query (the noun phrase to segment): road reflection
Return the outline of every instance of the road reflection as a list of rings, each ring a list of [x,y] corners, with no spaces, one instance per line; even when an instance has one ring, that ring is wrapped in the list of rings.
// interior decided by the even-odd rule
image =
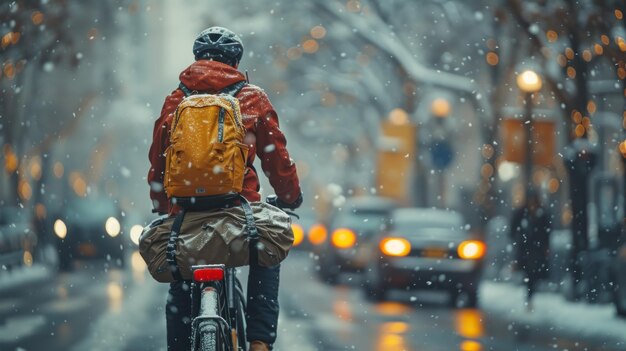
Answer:
[[[350,290],[345,287],[340,287],[336,289],[337,293],[337,298],[333,302],[332,309],[333,313],[338,320],[348,323],[352,323],[353,319],[353,315],[352,308],[349,301],[349,294]],[[339,328],[339,337],[344,341],[349,341],[353,336],[350,328]]]
[[[454,316],[455,329],[458,335],[467,339],[462,341],[460,345],[460,351],[480,351],[483,349],[481,343],[475,339],[481,338],[484,334],[483,321],[483,315],[479,310],[473,309],[463,309],[455,311]]]
[[[133,278],[135,282],[144,282],[146,277],[144,273],[146,272],[147,267],[145,262],[138,251],[134,251],[131,256],[131,266],[133,274]]]
[[[73,333],[72,327],[71,327],[70,323],[65,322],[56,326],[56,332],[55,330],[56,337],[60,339],[64,342],[70,342],[74,336]]]
[[[122,310],[122,305],[124,294],[122,286],[123,272],[119,270],[110,270],[109,273],[109,281],[106,289],[108,300],[108,305],[109,309],[113,312],[120,313]]]
[[[380,325],[379,328],[378,337],[376,343],[376,351],[407,351],[411,350],[408,346],[406,340],[405,335],[409,329],[409,325],[404,322],[395,321],[393,322],[386,322]]]
[[[121,312],[122,308],[123,292],[121,285],[117,282],[109,282],[107,288],[107,292],[109,305],[109,309],[114,312]]]
[[[348,301],[349,296],[348,295],[349,291],[346,287],[341,289],[337,289],[338,293],[338,298],[334,300],[333,305],[333,312],[338,319],[344,321],[348,322],[352,322],[353,318],[351,306],[349,300]]]
[[[464,340],[460,345],[460,350],[463,351],[482,351],[482,344],[476,341],[472,340]]]
[[[404,304],[396,302],[384,302],[378,303],[375,307],[376,312],[382,315],[389,316],[399,316],[404,315],[410,312],[411,308]]]

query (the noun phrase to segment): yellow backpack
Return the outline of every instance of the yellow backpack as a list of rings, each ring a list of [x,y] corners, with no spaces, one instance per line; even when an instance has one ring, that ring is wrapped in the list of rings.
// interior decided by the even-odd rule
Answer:
[[[166,165],[164,177],[164,186],[168,198],[175,203],[194,203],[197,198],[242,192],[244,175],[246,167],[248,148],[243,142],[246,130],[243,124],[238,100],[234,97],[244,86],[246,82],[240,82],[223,90],[218,94],[201,94],[190,90],[181,83],[180,87],[186,96],[179,105],[170,132],[170,145],[166,151]]]

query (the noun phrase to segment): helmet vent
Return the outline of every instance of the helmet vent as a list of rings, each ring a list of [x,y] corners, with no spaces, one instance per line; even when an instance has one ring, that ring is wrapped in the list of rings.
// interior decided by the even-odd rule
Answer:
[[[208,34],[209,40],[213,43],[217,43],[222,36],[222,34],[214,33],[210,33],[212,34]]]

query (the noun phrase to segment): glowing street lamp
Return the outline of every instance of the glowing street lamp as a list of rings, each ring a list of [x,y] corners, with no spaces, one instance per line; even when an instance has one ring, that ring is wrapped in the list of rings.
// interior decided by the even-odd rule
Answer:
[[[443,98],[436,98],[431,104],[431,112],[435,117],[440,118],[444,118],[448,117],[451,111],[451,107],[449,101]]]
[[[542,80],[540,76],[535,72],[531,70],[526,70],[517,76],[517,84],[520,89],[527,94],[531,94],[537,92],[541,89],[542,85]]]
[[[532,153],[533,149],[532,142],[532,130],[533,126],[532,115],[532,94],[540,91],[542,84],[542,79],[535,71],[529,70],[525,70],[517,76],[516,82],[520,90],[524,92],[525,112],[526,138],[527,143],[526,148],[525,169],[525,173],[527,185],[527,201],[533,186],[532,181]]]
[[[433,164],[436,168],[442,171],[448,167],[453,157],[453,151],[450,143],[448,140],[449,134],[445,125],[447,123],[446,120],[450,115],[452,110],[450,102],[446,98],[438,97],[431,102],[430,109],[431,113],[435,118],[435,127],[432,133],[436,137],[431,148],[432,152]],[[445,207],[446,183],[446,172],[441,172],[438,176],[438,186],[439,204],[442,208]]]

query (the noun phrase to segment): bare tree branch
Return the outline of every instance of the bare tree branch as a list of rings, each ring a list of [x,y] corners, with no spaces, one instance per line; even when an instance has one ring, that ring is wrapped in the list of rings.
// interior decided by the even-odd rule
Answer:
[[[412,53],[393,36],[389,34],[387,29],[381,19],[375,16],[351,15],[335,9],[333,5],[326,1],[317,1],[316,4],[318,8],[332,16],[349,27],[355,29],[358,36],[389,55],[391,59],[398,63],[405,71],[410,79],[415,82],[444,88],[469,94],[473,99],[474,103],[481,109],[485,116],[492,116],[491,108],[482,90],[473,79],[445,72],[432,70],[425,67],[415,59]]]

